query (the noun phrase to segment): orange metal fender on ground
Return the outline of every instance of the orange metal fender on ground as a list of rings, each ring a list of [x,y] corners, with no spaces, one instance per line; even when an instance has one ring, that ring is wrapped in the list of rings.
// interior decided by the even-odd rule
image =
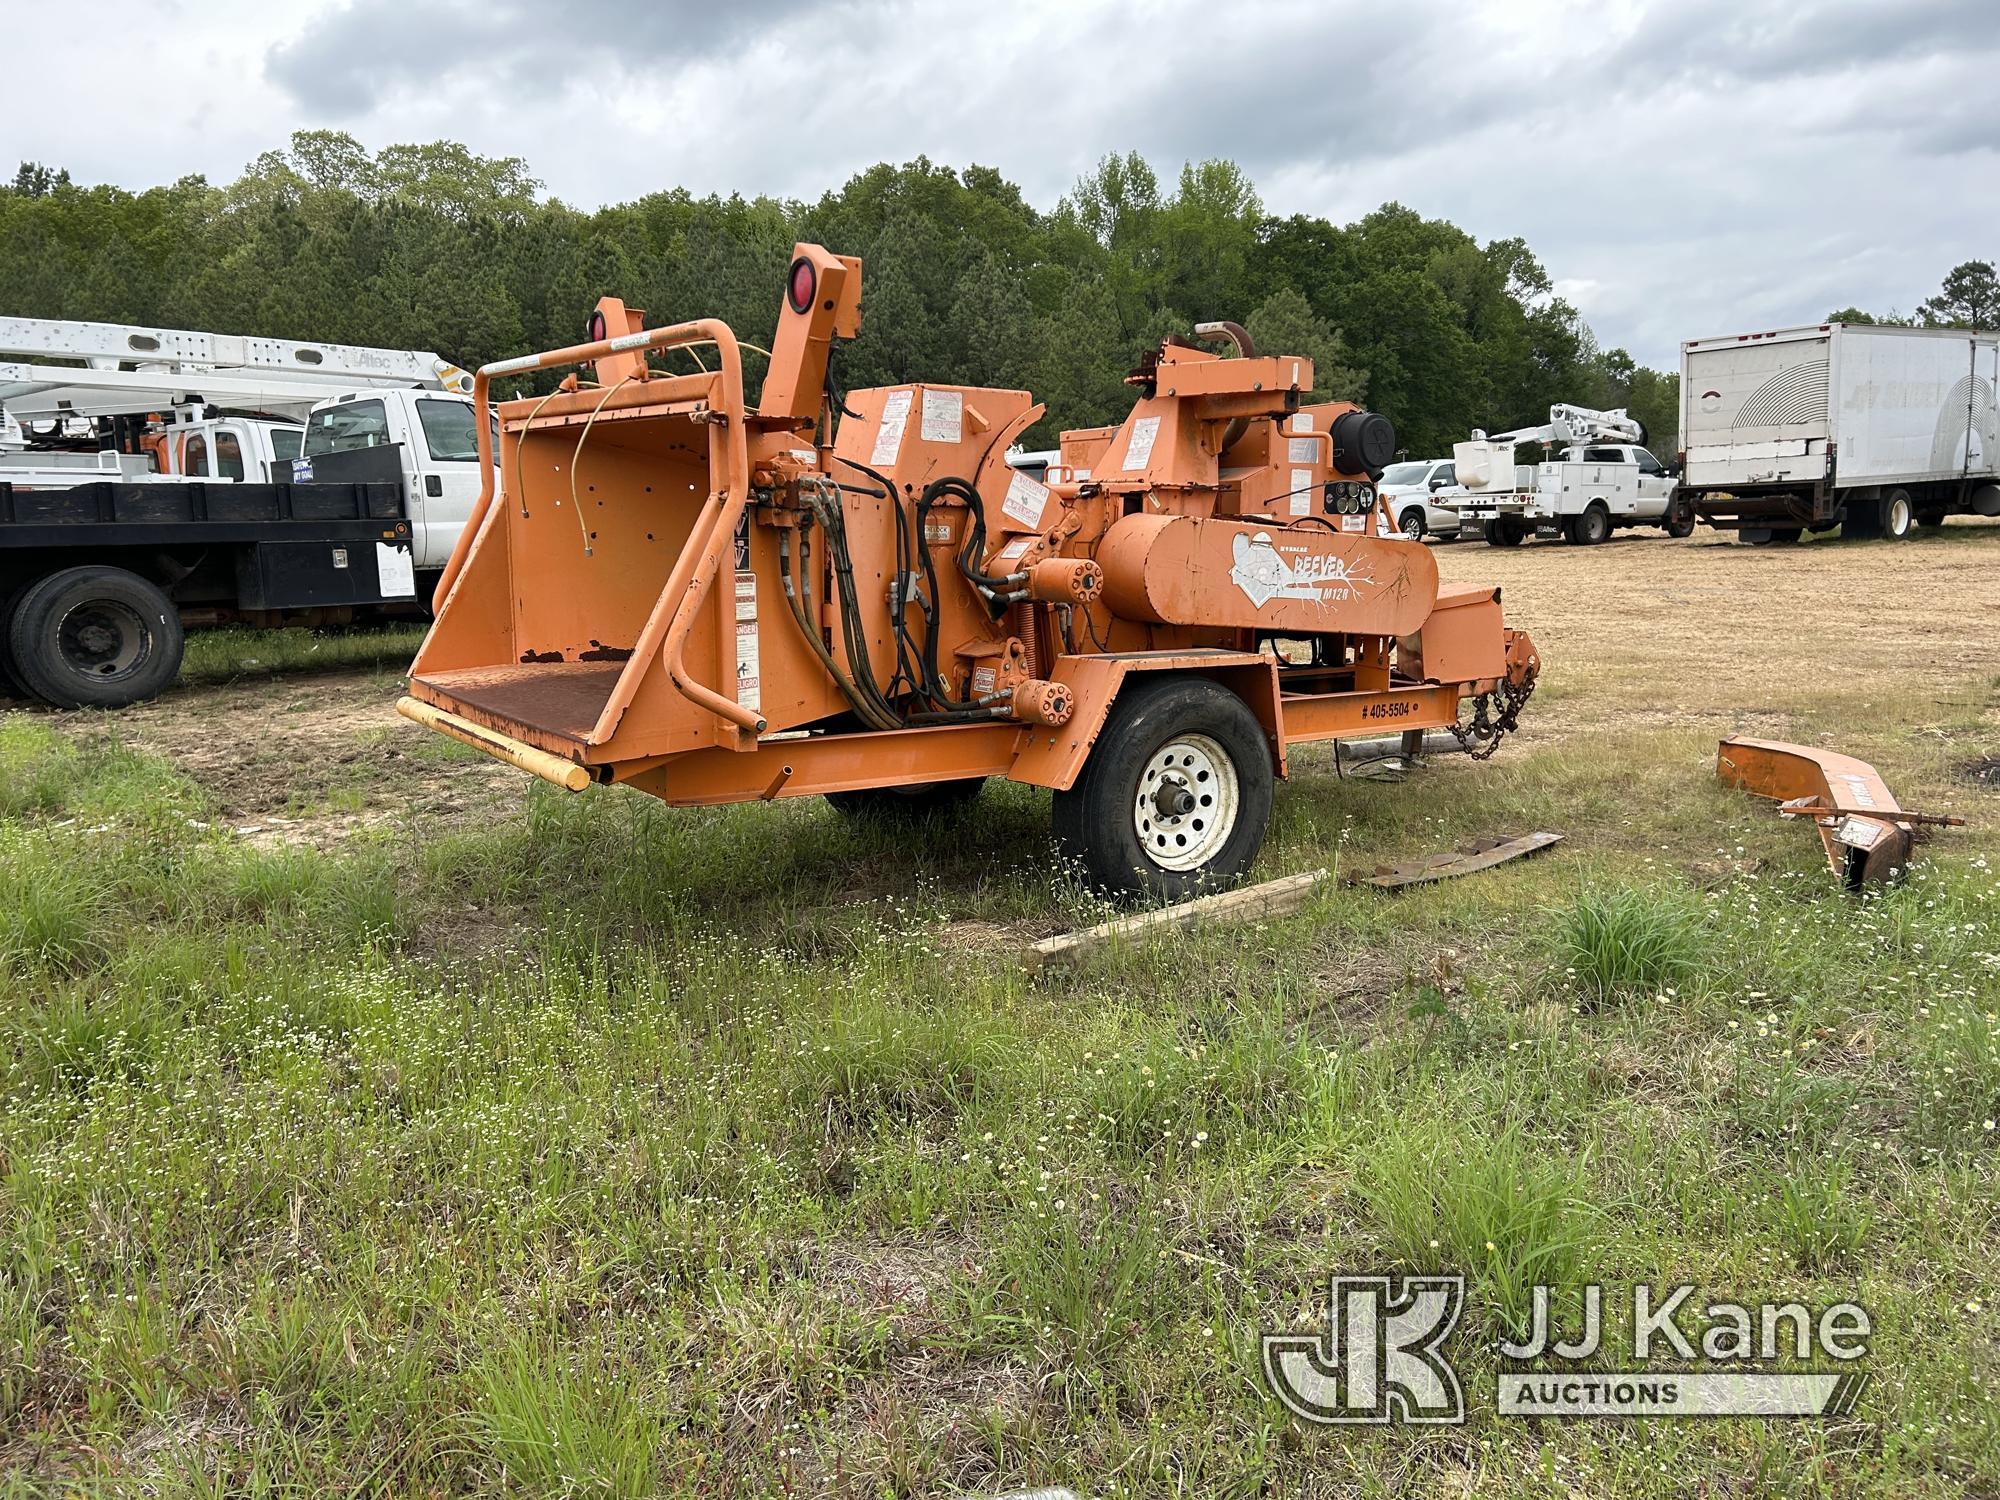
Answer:
[[[1781,815],[1810,817],[1817,825],[1830,867],[1850,890],[1868,880],[1886,880],[1908,869],[1917,826],[1961,826],[1963,819],[1905,811],[1872,765],[1853,757],[1809,746],[1731,736],[1719,742],[1716,775],[1725,784],[1780,802]]]

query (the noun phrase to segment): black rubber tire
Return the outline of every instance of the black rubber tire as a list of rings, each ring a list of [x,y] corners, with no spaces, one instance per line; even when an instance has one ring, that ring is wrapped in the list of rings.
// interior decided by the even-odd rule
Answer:
[[[1176,674],[1162,679],[1128,685],[1120,692],[1074,787],[1053,795],[1052,822],[1060,846],[1081,862],[1093,885],[1111,895],[1177,901],[1205,890],[1219,890],[1234,885],[1255,860],[1268,826],[1273,800],[1272,750],[1255,715],[1234,692],[1208,679]],[[1184,736],[1201,736],[1225,755],[1237,781],[1237,818],[1213,854],[1199,865],[1183,870],[1171,869],[1150,856],[1134,818],[1141,782],[1153,757]]]
[[[1499,547],[1518,547],[1526,540],[1526,529],[1511,517],[1496,517],[1484,522],[1483,535],[1488,545]]]
[[[1568,532],[1569,539],[1579,546],[1594,546],[1602,543],[1610,537],[1612,528],[1608,510],[1601,502],[1592,501],[1583,512],[1574,518]]]
[[[8,641],[15,671],[32,694],[50,703],[67,708],[118,708],[154,697],[173,681],[181,665],[185,637],[175,606],[153,583],[123,569],[94,565],[65,569],[41,579],[22,594],[8,623]],[[106,644],[115,641],[116,655],[130,660],[104,660]]]
[[[1406,508],[1398,518],[1398,528],[1405,539],[1420,541],[1428,534],[1428,528],[1423,508],[1413,505]]]
[[[918,819],[934,816],[948,816],[961,812],[977,799],[984,784],[984,776],[950,781],[922,783],[907,786],[867,788],[825,794],[825,800],[843,815],[858,818],[897,818]]]
[[[1919,527],[1925,530],[1937,530],[1944,526],[1947,516],[1942,512],[1926,512],[1918,514],[1916,520]]]
[[[1916,521],[1913,501],[1907,490],[1896,488],[1884,495],[1879,502],[1876,525],[1878,535],[1888,540],[1905,540],[1915,533]]]
[[[1662,528],[1666,535],[1673,539],[1685,539],[1693,535],[1696,528],[1696,517],[1692,508],[1671,505],[1662,520]]]
[[[12,614],[23,590],[15,589],[0,595],[0,697],[27,699],[32,696],[14,668],[9,637]]]
[[[1803,535],[1803,528],[1779,528],[1773,530],[1771,541],[1773,545],[1788,545],[1800,543]]]

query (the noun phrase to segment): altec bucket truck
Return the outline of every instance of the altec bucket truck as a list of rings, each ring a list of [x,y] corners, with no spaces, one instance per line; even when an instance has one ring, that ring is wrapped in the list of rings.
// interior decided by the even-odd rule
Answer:
[[[1128,378],[1139,399],[1118,427],[1063,434],[1061,457],[1039,481],[1007,464],[1008,447],[1043,414],[1028,392],[915,383],[833,396],[828,356],[859,329],[861,263],[801,243],[790,266],[760,400],[746,401],[739,340],[715,319],[656,328],[612,298],[600,304],[584,344],[481,368],[473,397],[483,411],[493,379],[579,365],[556,391],[499,407],[499,463],[436,593],[437,619],[416,660],[403,714],[569,789],[623,783],[682,806],[823,794],[851,812],[948,803],[996,775],[1052,789],[1059,837],[1103,888],[1170,898],[1234,881],[1254,859],[1291,749],[1305,742],[1443,729],[1476,754],[1490,754],[1533,688],[1540,661],[1527,635],[1504,627],[1497,588],[1441,584],[1430,552],[1387,531],[1372,482],[1394,450],[1388,421],[1343,403],[1308,404],[1309,361],[1258,353],[1228,324],[1229,357],[1170,336]],[[672,350],[678,354],[687,374],[652,367]]]
[[[1646,428],[1623,409],[1602,411],[1562,404],[1550,407],[1548,423],[1492,435],[1475,430],[1470,441],[1454,445],[1454,467],[1460,489],[1437,502],[1459,513],[1462,535],[1477,533],[1495,546],[1517,546],[1530,535],[1561,538],[1575,545],[1593,545],[1607,540],[1614,529],[1642,525],[1657,526],[1676,539],[1693,534],[1694,514],[1684,497],[1676,496],[1676,479],[1646,447]],[[1515,465],[1515,449],[1530,442],[1561,450],[1559,457],[1533,464]]]

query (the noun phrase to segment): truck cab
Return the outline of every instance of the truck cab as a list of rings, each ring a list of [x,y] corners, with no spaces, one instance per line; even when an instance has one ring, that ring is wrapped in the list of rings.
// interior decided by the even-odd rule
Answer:
[[[416,569],[421,573],[441,570],[450,556],[481,488],[474,411],[468,398],[444,392],[412,389],[384,389],[345,394],[316,404],[305,422],[301,452],[287,477],[302,481],[328,477],[350,462],[340,455],[394,451],[412,530]],[[497,435],[491,449],[498,455]]]
[[[290,462],[300,454],[303,431],[300,423],[245,416],[225,416],[168,425],[150,435],[145,445],[154,456],[155,473],[192,479],[262,483],[290,481]]]
[[[1634,516],[1640,519],[1656,518],[1665,510],[1676,489],[1677,480],[1648,449],[1636,445],[1594,443],[1570,447],[1564,454],[1564,462],[1600,465],[1611,464],[1631,464],[1635,471],[1633,490]]]

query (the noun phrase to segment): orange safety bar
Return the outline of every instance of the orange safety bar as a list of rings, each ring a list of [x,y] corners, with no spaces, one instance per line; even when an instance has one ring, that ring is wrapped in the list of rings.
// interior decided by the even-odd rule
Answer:
[[[681,659],[686,640],[749,500],[748,438],[739,346],[733,331],[719,320],[702,319],[483,365],[475,374],[472,393],[482,488],[434,592],[433,611],[441,614],[497,496],[490,428],[490,382],[493,377],[527,373],[603,359],[617,354],[707,344],[716,347],[727,457],[720,486],[712,488],[659,599],[640,634],[634,654],[642,657],[658,652],[673,684],[684,696],[742,728],[758,734],[766,727],[763,716],[693,680]],[[636,690],[636,678],[626,673],[606,704],[593,739],[608,737]]]

